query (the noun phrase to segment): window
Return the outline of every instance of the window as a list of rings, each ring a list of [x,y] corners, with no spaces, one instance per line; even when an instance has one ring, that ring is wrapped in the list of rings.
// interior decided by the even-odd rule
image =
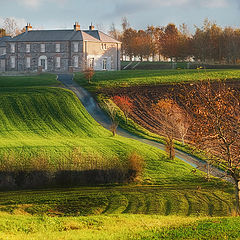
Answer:
[[[40,50],[41,52],[45,52],[45,44],[41,44],[41,49]]]
[[[114,59],[115,58],[111,57],[111,69],[114,69]]]
[[[76,69],[78,66],[78,56],[74,56],[73,59],[73,64]]]
[[[89,66],[90,68],[94,68],[94,58],[90,58],[89,61]]]
[[[29,53],[30,51],[30,44],[26,44],[26,52]]]
[[[31,60],[30,56],[29,58],[28,56],[26,59],[26,68],[30,68]]]
[[[15,56],[11,56],[10,58],[10,62],[11,68],[15,68]]]
[[[72,44],[74,44],[74,52],[78,52],[78,43],[76,42]]]
[[[56,45],[56,52],[60,52],[60,44],[58,42]]]
[[[102,50],[106,50],[107,48],[107,44],[103,44],[102,42],[101,46]]]
[[[60,68],[60,60],[61,62],[60,58],[61,57],[56,57],[56,68]]]
[[[105,70],[107,69],[107,58],[104,58],[103,61],[102,69]]]
[[[11,53],[15,53],[15,44],[13,43],[9,46],[11,46]]]
[[[6,48],[0,48],[0,55],[5,55],[6,53]]]

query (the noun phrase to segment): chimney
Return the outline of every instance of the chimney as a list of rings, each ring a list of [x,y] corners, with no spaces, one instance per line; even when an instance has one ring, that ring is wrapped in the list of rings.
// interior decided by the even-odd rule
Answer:
[[[91,31],[95,29],[95,28],[92,24],[92,22],[90,26],[89,27],[90,32]]]
[[[75,22],[74,27],[74,31],[80,31],[80,26],[78,22]]]
[[[27,26],[25,28],[26,32],[33,30],[32,29],[32,27],[30,23],[27,23]]]

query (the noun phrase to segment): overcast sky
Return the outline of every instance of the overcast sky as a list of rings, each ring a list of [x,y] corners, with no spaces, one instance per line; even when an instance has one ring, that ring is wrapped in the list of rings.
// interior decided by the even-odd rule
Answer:
[[[91,22],[103,30],[108,31],[110,23],[114,23],[120,28],[121,18],[125,16],[127,17],[132,27],[137,28],[145,28],[149,25],[154,25],[163,26],[171,22],[177,25],[185,23],[189,26],[190,30],[193,30],[195,25],[201,26],[205,18],[207,18],[212,21],[216,21],[220,26],[227,26],[240,27],[240,0],[0,0],[0,26],[4,18],[9,17],[13,17],[17,19],[21,27],[25,26],[26,22],[30,22],[35,29],[72,28],[74,21],[79,21],[82,29],[86,29]]]

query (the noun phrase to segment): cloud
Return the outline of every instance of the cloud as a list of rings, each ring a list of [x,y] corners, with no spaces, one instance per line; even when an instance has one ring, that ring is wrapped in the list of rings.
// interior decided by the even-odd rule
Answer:
[[[223,8],[229,5],[229,0],[198,0],[200,1],[192,0],[141,0],[121,0],[115,4],[114,11],[112,14],[114,17],[114,14],[118,16],[133,14],[138,12],[164,7],[175,7],[182,8],[180,7],[200,8],[198,7],[205,8]]]

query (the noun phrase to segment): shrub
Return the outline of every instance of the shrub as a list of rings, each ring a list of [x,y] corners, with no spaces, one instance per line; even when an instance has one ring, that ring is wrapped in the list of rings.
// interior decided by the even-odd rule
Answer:
[[[142,179],[144,163],[143,158],[135,152],[134,152],[130,154],[128,158],[128,166],[129,176],[129,180],[135,182],[140,182]]]

